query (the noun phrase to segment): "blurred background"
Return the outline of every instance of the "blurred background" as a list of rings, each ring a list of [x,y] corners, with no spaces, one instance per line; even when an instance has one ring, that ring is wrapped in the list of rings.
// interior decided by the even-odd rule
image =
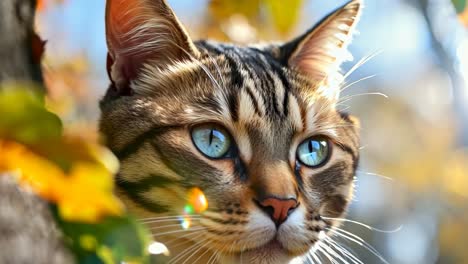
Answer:
[[[363,16],[350,49],[355,59],[342,67],[345,72],[361,61],[367,61],[354,71],[346,81],[351,85],[342,96],[356,95],[342,107],[361,119],[362,126],[362,161],[357,176],[356,196],[347,218],[372,226],[373,230],[354,223],[345,223],[345,229],[363,238],[389,263],[468,263],[468,5],[465,0],[367,0]],[[108,83],[105,64],[107,53],[104,35],[104,0],[41,0],[38,5],[37,28],[41,37],[48,41],[44,65],[45,79],[49,90],[48,107],[61,117],[67,129],[80,129],[85,136],[96,137],[96,122],[99,115],[98,100],[104,94]],[[168,0],[171,5],[194,39],[208,38],[239,43],[289,39],[309,28],[328,13],[346,2],[341,0],[320,1],[316,0]],[[342,245],[351,250],[365,263],[384,263],[381,259],[363,246],[349,240],[336,238]],[[366,95],[366,93],[382,93],[388,96]]]

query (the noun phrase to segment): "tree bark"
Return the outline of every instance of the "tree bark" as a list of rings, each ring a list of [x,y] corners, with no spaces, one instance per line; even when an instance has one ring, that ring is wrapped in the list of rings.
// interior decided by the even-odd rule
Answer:
[[[0,263],[19,263],[62,264],[73,263],[74,259],[63,242],[63,237],[50,211],[48,203],[27,190],[19,187],[14,180],[13,175],[5,175],[0,173]],[[34,31],[34,19],[36,0],[0,0],[0,91],[5,87],[16,87],[11,85],[6,86],[3,84],[28,83],[37,85],[22,85],[20,86],[44,91],[40,62],[43,43]]]
[[[36,0],[0,0],[0,83],[9,82],[18,82],[31,81],[42,84],[42,76],[40,62],[42,43],[35,33],[34,28],[35,8],[36,4]],[[33,89],[43,89],[44,85],[39,85]]]
[[[64,264],[73,263],[74,259],[66,247],[62,240],[62,236],[55,223],[48,204],[30,192],[19,187],[11,176],[0,174],[0,263],[4,263],[27,264],[31,263],[40,264]]]

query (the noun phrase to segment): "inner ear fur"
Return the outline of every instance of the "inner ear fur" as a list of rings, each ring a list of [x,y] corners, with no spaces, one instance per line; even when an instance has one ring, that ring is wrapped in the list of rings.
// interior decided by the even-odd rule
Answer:
[[[113,85],[119,93],[125,94],[130,92],[130,82],[135,79],[141,70],[144,64],[150,62],[157,67],[166,67],[171,64],[178,61],[190,59],[199,56],[199,52],[183,26],[179,21],[174,13],[164,0],[107,0],[106,9],[106,37],[108,49],[108,73]]]
[[[362,10],[362,0],[353,0],[339,8],[326,17],[310,30],[297,38],[281,46],[279,50],[279,59],[289,67],[294,69],[305,75],[310,79],[315,82],[327,81],[328,78],[335,78],[340,66],[345,61],[353,58],[348,52],[347,48],[350,43]]]

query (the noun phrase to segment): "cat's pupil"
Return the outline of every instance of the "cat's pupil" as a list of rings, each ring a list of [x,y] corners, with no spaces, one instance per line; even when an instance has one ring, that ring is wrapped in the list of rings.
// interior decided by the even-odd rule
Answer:
[[[211,146],[213,139],[214,129],[211,129],[210,134],[209,142]]]

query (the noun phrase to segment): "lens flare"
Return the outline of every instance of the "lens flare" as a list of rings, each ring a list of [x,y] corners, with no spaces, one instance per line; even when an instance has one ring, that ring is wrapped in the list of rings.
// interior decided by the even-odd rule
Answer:
[[[184,230],[185,230],[189,229],[191,225],[191,221],[190,218],[185,217],[181,219],[181,225]]]
[[[181,225],[183,229],[188,229],[191,227],[192,223],[190,216],[190,215],[202,213],[204,211],[208,208],[208,203],[206,198],[204,194],[199,188],[195,187],[190,189],[187,194],[187,204],[184,206],[183,213],[184,216],[180,218]]]
[[[184,209],[187,209],[188,206],[192,208],[189,210],[194,210],[188,213],[192,214],[195,213],[200,213],[206,210],[208,206],[208,203],[204,194],[199,188],[193,188],[189,190],[187,198],[188,203]]]

